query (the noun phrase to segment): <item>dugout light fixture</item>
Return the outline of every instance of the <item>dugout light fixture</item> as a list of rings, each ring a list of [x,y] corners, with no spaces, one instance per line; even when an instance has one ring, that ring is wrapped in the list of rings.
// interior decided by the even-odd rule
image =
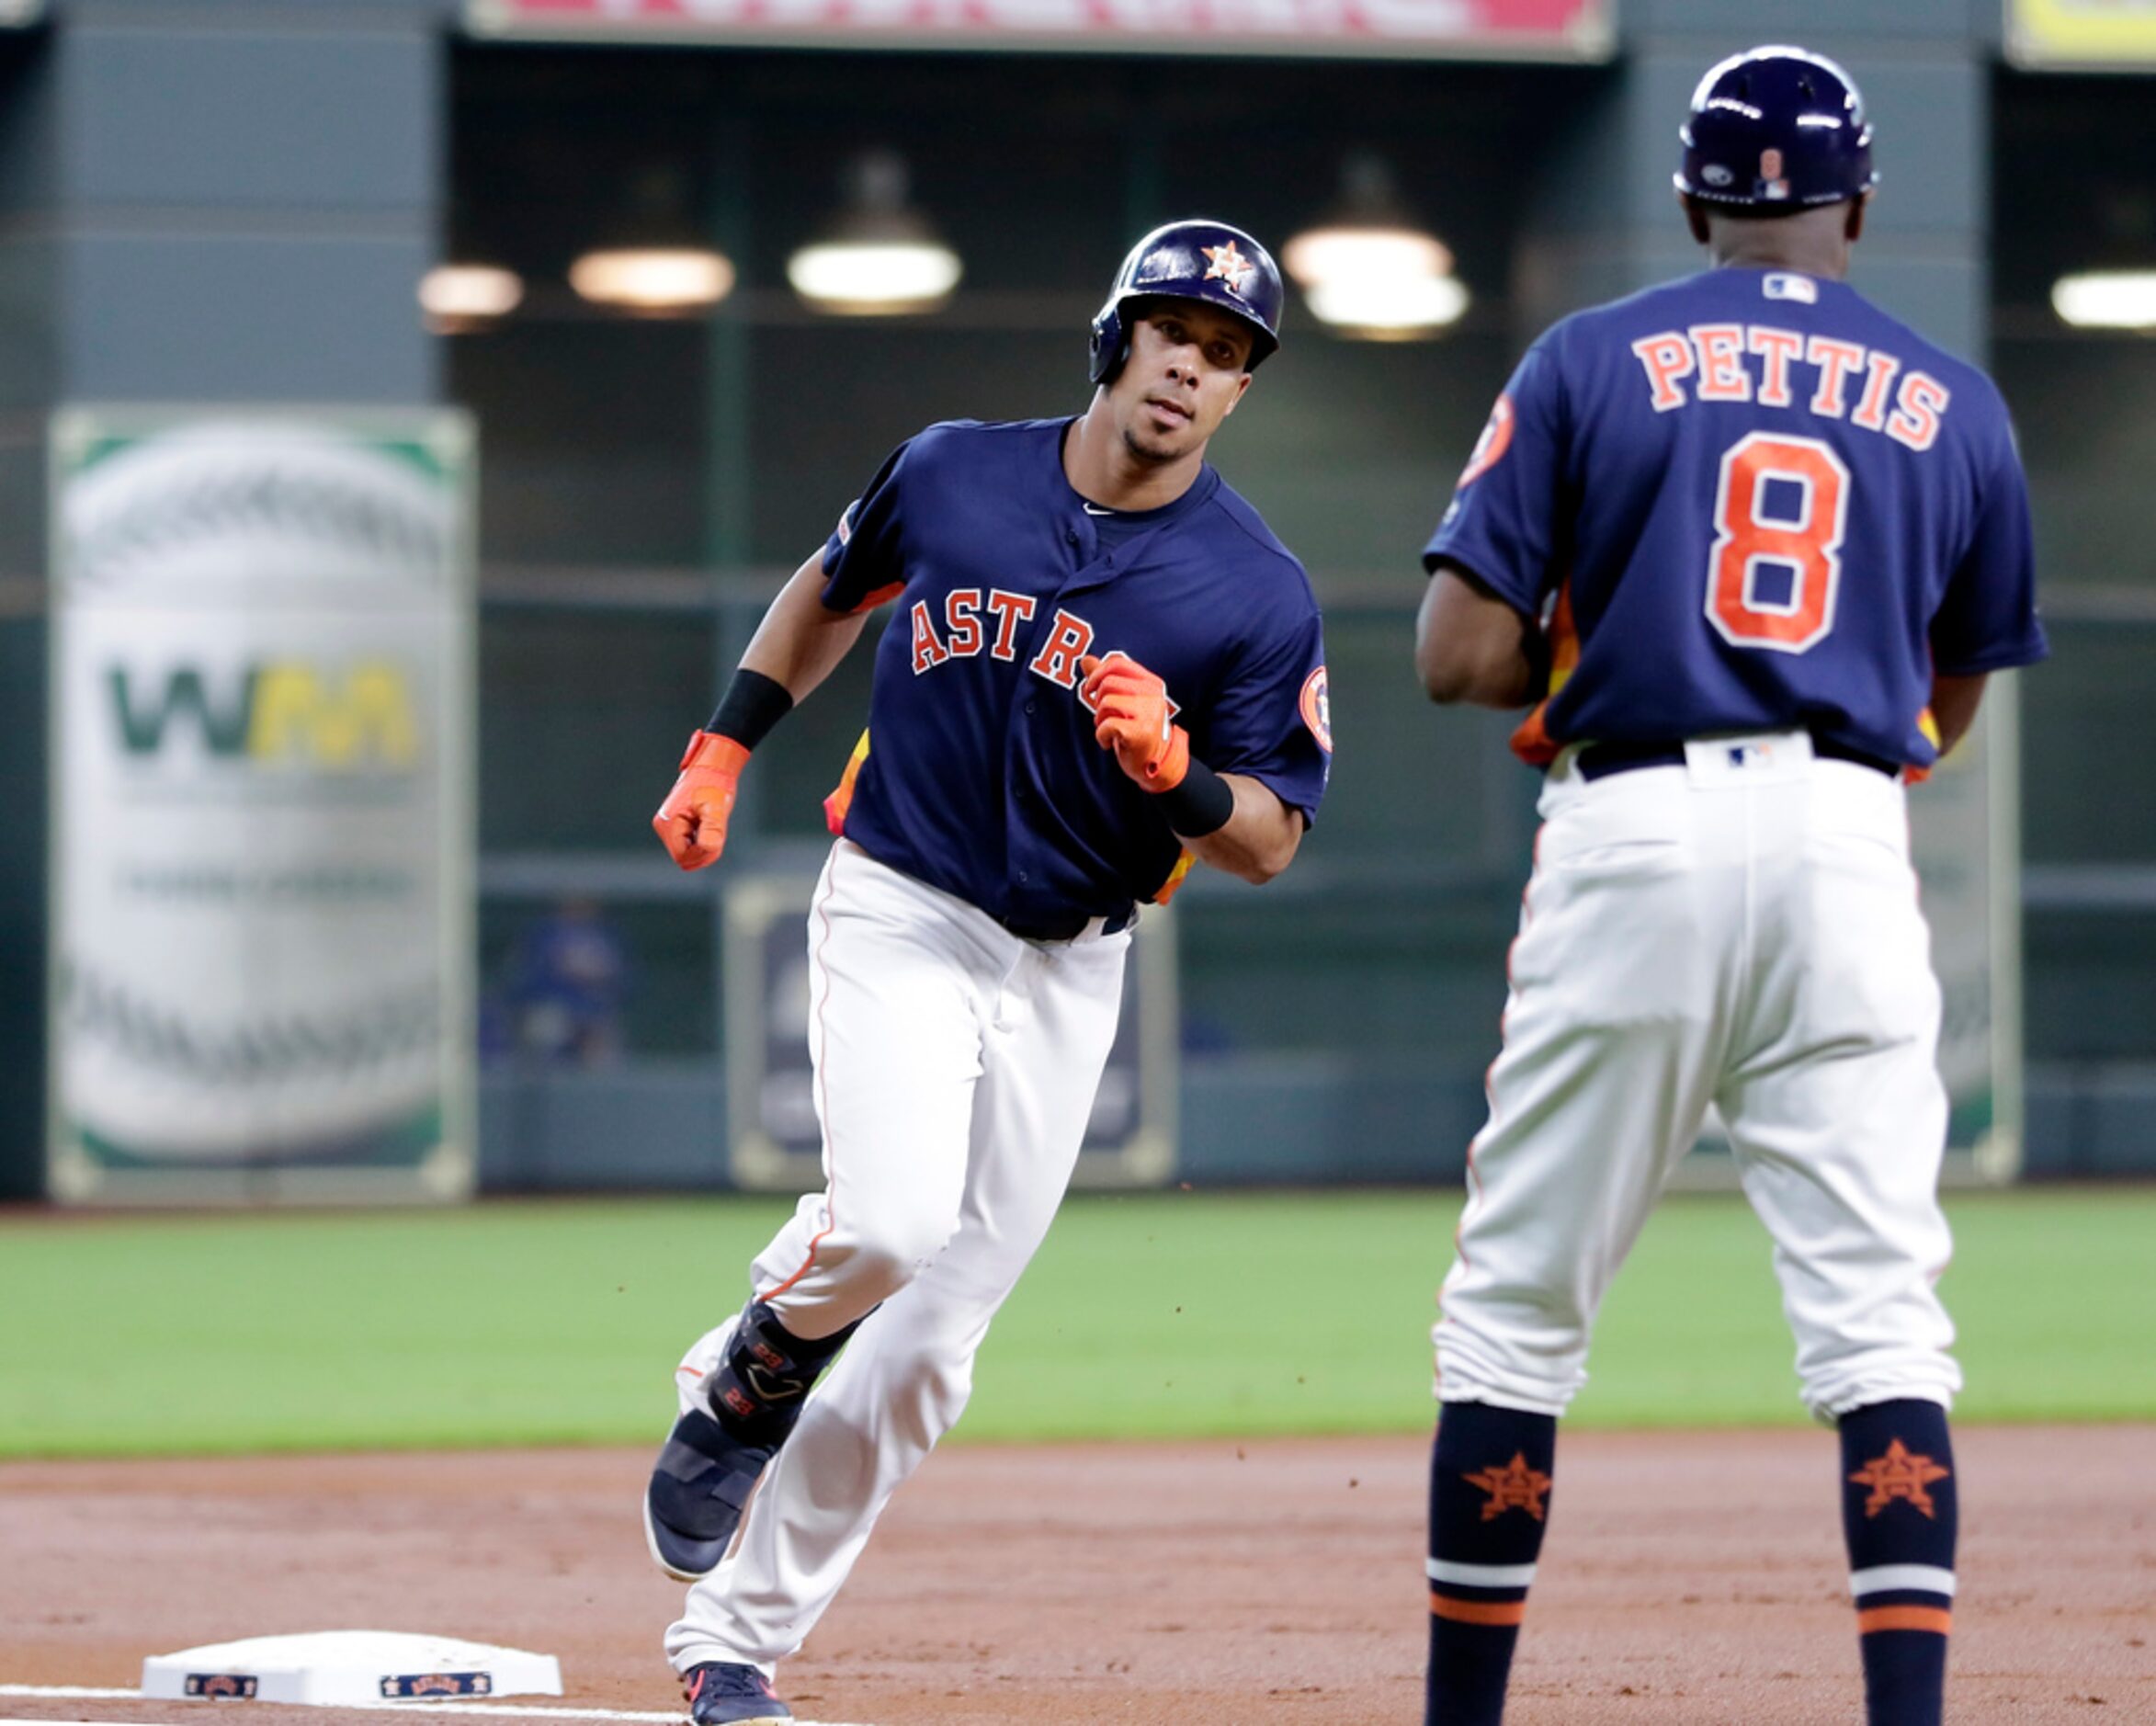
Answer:
[[[2053,287],[2050,300],[2061,321],[2073,327],[2148,331],[2156,329],[2156,270],[2108,270],[2078,273],[2061,277]]]
[[[436,266],[422,278],[416,291],[426,326],[437,334],[460,334],[481,328],[514,311],[524,297],[524,282],[516,271],[495,266],[470,263],[451,263]]]
[[[1469,292],[1454,274],[1450,251],[1403,210],[1383,159],[1367,153],[1351,157],[1345,165],[1343,196],[1333,213],[1290,239],[1283,249],[1282,259],[1313,314],[1349,337],[1378,340],[1425,339],[1458,319],[1469,304]]]
[[[587,302],[632,312],[657,315],[701,311],[721,302],[733,288],[737,275],[730,260],[716,251],[699,247],[634,247],[589,251],[577,258],[569,270],[570,286]]]
[[[962,261],[942,240],[925,216],[908,203],[908,174],[902,159],[890,151],[867,152],[848,165],[845,177],[847,203],[824,235],[793,252],[786,269],[794,290],[811,308],[830,314],[857,316],[897,315],[932,312],[945,304],[963,274]]]

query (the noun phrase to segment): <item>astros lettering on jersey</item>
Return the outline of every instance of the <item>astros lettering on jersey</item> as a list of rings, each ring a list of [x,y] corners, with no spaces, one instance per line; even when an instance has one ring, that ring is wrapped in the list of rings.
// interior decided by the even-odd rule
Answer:
[[[1925,706],[1935,673],[1964,676],[2033,662],[2045,651],[2034,611],[2031,532],[2007,415],[1991,380],[1868,303],[1846,284],[1785,272],[1721,267],[1560,321],[1527,352],[1498,403],[1424,558],[1451,560],[1551,631],[1550,691],[1514,737],[1523,758],[1547,764],[1565,743],[1800,729],[1882,759],[1923,768],[1937,757]],[[1944,539],[1960,551],[1942,575],[1935,547]]]

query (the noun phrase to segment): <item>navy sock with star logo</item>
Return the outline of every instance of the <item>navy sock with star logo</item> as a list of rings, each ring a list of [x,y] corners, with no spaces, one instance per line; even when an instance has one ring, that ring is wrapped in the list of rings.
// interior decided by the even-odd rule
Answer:
[[[1839,1419],[1844,1527],[1852,1566],[1851,1586],[1858,1619],[1869,1726],[1938,1726],[1942,1714],[1944,1680],[1954,1595],[1957,1493],[1946,1410],[1929,1400],[1897,1400],[1854,1410]]]
[[[1426,1683],[1425,1726],[1499,1726],[1516,1641],[1545,1529],[1554,1454],[1556,1417],[1460,1401],[1444,1404],[1434,1445],[1429,1509],[1428,1578],[1431,1629]]]

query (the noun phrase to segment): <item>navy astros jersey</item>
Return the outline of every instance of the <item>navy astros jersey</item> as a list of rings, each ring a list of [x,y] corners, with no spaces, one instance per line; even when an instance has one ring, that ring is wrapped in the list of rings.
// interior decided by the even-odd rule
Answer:
[[[1156,511],[1104,517],[1068,485],[1061,460],[1070,420],[934,425],[898,449],[844,517],[825,548],[823,605],[840,612],[900,601],[877,651],[867,747],[836,802],[845,835],[885,864],[1016,922],[1124,914],[1133,901],[1161,898],[1184,864],[1182,848],[1155,803],[1098,744],[1076,689],[1081,658],[1122,653],[1162,677],[1197,761],[1261,781],[1311,821],[1327,781],[1330,743],[1321,617],[1302,567],[1208,464],[1183,497]]]
[[[1721,267],[1562,320],[1532,346],[1499,401],[1424,560],[1454,562],[1528,617],[1548,619],[1552,654],[1549,695],[1514,738],[1526,759],[1546,764],[1567,741],[1689,738],[1721,732],[1802,729],[1882,758],[1923,767],[1938,753],[1927,706],[1933,676],[1981,674],[2042,659],[2026,487],[2005,409],[1991,380],[1872,306],[1846,284],[1785,272]]]

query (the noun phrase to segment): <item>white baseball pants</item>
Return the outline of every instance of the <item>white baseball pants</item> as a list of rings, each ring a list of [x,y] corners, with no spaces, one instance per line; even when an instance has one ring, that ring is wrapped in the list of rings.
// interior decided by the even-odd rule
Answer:
[[[1910,857],[1903,788],[1870,767],[1814,755],[1802,732],[1694,742],[1684,766],[1640,767],[1587,781],[1562,757],[1543,790],[1536,858],[1512,955],[1501,1051],[1489,1074],[1490,1118],[1469,1148],[1469,1195],[1435,1332],[1439,1397],[1560,1414],[1584,1382],[1589,1333],[1604,1294],[1711,1103],[1724,1121],[1746,1195],[1770,1234],[1805,1402],[1822,1420],[1891,1397],[1949,1402],[1961,1380],[1948,1351],[1954,1330],[1933,1289],[1951,1253],[1935,1188],[1946,1137],[1946,1098],[1935,1064],[1941,1004]]]
[[[1040,944],[1015,937],[974,906],[884,866],[842,839],[826,863],[810,914],[811,1045],[827,1187],[808,1197],[752,1267],[753,1288],[794,1334],[818,1339],[870,1314],[804,1406],[799,1424],[763,1477],[732,1554],[692,1590],[665,1645],[676,1671],[708,1660],[770,1665],[794,1652],[839,1591],[889,1498],[959,1418],[970,1393],[972,1364],[992,1319],[1046,1235],[1072,1174],[1118,1017],[1128,933]]]

